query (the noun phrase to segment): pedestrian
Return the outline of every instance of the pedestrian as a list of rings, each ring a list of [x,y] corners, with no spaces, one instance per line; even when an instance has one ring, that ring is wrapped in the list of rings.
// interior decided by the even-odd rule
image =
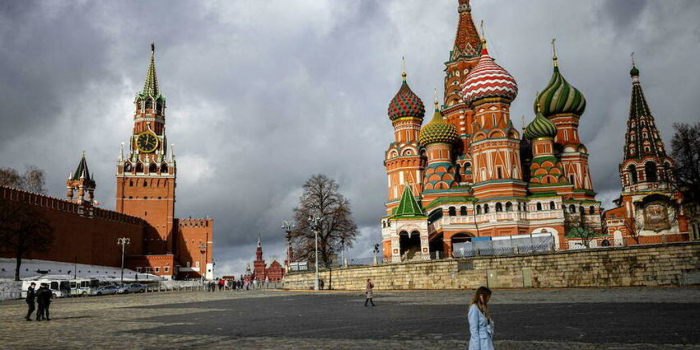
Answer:
[[[219,291],[222,291],[224,288],[226,281],[224,279],[220,279],[218,285],[219,283]]]
[[[35,310],[35,300],[36,296],[35,287],[36,285],[33,281],[28,288],[25,300],[28,306],[28,310],[25,318],[27,321],[31,321],[31,316],[32,314]]]
[[[469,350],[494,350],[494,346],[492,340],[494,327],[494,323],[491,319],[488,307],[488,302],[491,295],[491,290],[483,286],[478,288],[470,304],[468,314],[468,318],[470,334]]]
[[[319,289],[322,290],[324,289],[324,281],[325,280],[321,279],[319,281]]]
[[[52,296],[52,291],[48,287],[48,283],[42,283],[40,288],[36,295],[37,300],[38,308],[36,319],[38,321],[45,319],[46,321],[50,321],[49,309],[51,301]]]
[[[366,300],[364,305],[366,308],[369,301],[374,308],[375,304],[373,302],[373,291],[374,285],[369,278],[367,280],[365,292],[366,296]]]

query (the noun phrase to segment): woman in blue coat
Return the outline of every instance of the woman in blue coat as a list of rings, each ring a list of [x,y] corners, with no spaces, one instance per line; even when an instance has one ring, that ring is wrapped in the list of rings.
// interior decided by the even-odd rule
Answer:
[[[470,304],[468,315],[470,334],[470,340],[468,350],[494,350],[492,338],[493,330],[493,326],[488,309],[488,304],[491,294],[491,289],[482,286],[478,288]]]

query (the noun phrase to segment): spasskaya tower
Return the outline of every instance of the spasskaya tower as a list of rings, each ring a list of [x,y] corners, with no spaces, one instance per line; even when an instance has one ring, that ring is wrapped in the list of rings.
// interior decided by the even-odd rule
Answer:
[[[154,44],[152,44],[150,61],[143,90],[135,96],[134,104],[133,129],[126,155],[123,143],[117,163],[117,182],[116,211],[143,218],[151,224],[155,232],[149,232],[146,241],[147,254],[172,254],[174,247],[174,212],[176,177],[176,164],[172,146],[169,150],[165,133],[166,109],[166,99],[160,92],[154,63]]]

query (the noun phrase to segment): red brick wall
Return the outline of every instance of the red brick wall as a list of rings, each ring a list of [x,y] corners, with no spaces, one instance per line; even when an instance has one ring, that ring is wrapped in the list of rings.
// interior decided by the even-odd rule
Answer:
[[[144,235],[148,226],[146,222],[138,218],[111,211],[95,208],[90,205],[80,205],[61,199],[4,187],[0,187],[0,198],[28,202],[43,211],[54,230],[54,241],[50,249],[44,253],[33,253],[25,257],[26,258],[65,262],[75,262],[77,258],[77,263],[108,266],[121,266],[121,247],[117,243],[117,239],[121,237],[128,237],[131,241],[126,250],[127,255],[134,252],[140,254],[143,250]],[[12,254],[4,257],[12,257]]]

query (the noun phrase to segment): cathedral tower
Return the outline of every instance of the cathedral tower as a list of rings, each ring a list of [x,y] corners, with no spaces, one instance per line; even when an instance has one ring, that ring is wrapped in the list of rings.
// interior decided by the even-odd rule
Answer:
[[[595,193],[593,189],[588,163],[588,150],[580,141],[578,130],[579,120],[585,110],[586,102],[584,95],[578,90],[566,81],[560,72],[556,52],[553,44],[553,73],[549,82],[535,102],[535,110],[537,114],[536,105],[540,105],[541,113],[555,124],[557,129],[557,134],[554,140],[557,154],[561,159],[566,179],[574,186],[574,198],[581,200],[595,200]]]
[[[464,102],[460,93],[467,76],[479,61],[481,50],[481,40],[473,21],[469,0],[458,0],[458,7],[459,19],[453,47],[450,52],[449,59],[445,62],[444,95],[444,104],[441,111],[446,121],[454,125],[461,141],[455,148],[457,168],[461,182],[472,184],[471,161],[471,156],[468,151],[471,140],[473,120],[473,113]]]
[[[423,160],[420,154],[420,147],[418,140],[421,126],[425,112],[425,108],[421,99],[411,90],[406,81],[406,75],[405,66],[402,73],[402,83],[400,89],[390,103],[388,109],[388,115],[394,128],[395,141],[391,143],[385,154],[384,164],[387,170],[388,182],[388,196],[386,206],[387,214],[391,214],[392,209],[396,207],[401,197],[404,184],[409,184],[415,193],[422,193],[422,177]]]
[[[490,197],[522,197],[526,195],[525,182],[523,182],[519,152],[520,148],[520,135],[510,120],[510,105],[517,95],[518,91],[516,81],[507,71],[494,62],[487,50],[486,41],[482,39],[482,53],[478,64],[467,76],[461,93],[464,101],[475,113],[472,126],[473,134],[471,138],[470,151],[473,159],[472,168],[474,183],[473,187],[475,196],[480,199]]]
[[[173,236],[176,229],[173,224],[174,216],[176,166],[173,150],[168,153],[167,140],[165,132],[165,119],[166,99],[160,92],[156,74],[154,58],[154,45],[152,44],[150,61],[143,90],[137,94],[134,103],[135,110],[133,119],[134,123],[132,134],[130,138],[128,153],[125,157],[123,147],[117,162],[117,188],[116,211],[139,217],[149,222],[156,231],[148,239],[147,250],[149,254],[164,254],[173,252]]]

